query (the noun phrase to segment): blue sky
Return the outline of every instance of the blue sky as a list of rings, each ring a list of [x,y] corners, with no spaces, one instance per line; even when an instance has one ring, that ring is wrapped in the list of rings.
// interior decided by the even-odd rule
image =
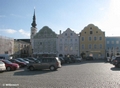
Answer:
[[[80,31],[84,29],[84,27],[91,23],[98,27],[103,31],[105,31],[106,36],[119,36],[120,34],[119,32],[120,28],[120,0],[0,0],[0,35],[16,39],[21,39],[30,38],[30,30],[33,16],[34,8],[35,7],[36,16],[36,20],[38,32],[43,26],[49,26],[52,30],[58,34],[60,30],[64,31],[68,28],[70,28],[77,33],[82,32]]]

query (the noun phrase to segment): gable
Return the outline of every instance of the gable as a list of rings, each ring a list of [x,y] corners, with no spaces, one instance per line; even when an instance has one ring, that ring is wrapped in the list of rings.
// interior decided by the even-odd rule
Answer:
[[[37,34],[36,32],[36,36],[35,34],[34,38],[56,38],[57,36],[57,34],[56,33],[52,31],[53,30],[48,27],[49,26],[44,26],[42,29],[41,28]]]
[[[95,36],[100,35],[104,35],[106,34],[102,31],[100,30],[102,29],[100,29],[96,26],[92,24],[90,24],[84,28],[81,32],[80,35],[84,36],[87,35],[87,36],[92,35],[97,35]]]

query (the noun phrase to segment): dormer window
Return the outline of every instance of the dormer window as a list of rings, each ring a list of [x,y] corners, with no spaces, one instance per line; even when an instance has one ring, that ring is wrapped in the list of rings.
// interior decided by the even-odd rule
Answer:
[[[92,29],[92,27],[89,28]]]

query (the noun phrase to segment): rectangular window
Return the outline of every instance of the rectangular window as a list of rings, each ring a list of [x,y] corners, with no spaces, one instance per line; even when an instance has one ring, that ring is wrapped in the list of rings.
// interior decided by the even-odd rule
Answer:
[[[109,41],[107,41],[107,44],[109,44]]]
[[[77,41],[77,39],[74,40]]]
[[[92,47],[90,43],[89,45],[89,49],[92,49]]]
[[[62,47],[61,45],[59,50],[62,51]]]
[[[95,42],[97,39],[95,36],[94,38]]]
[[[100,49],[102,49],[102,44],[100,44]]]
[[[99,40],[102,40],[102,37],[99,37]]]
[[[82,47],[83,50],[85,48],[83,44]]]
[[[91,34],[94,32],[90,31],[90,35]]]
[[[90,36],[89,39],[90,42],[92,40]]]
[[[113,44],[114,44],[114,41],[110,42]]]
[[[116,41],[116,44],[119,44],[119,41]]]
[[[82,41],[84,41],[84,37],[82,37]]]
[[[59,40],[62,42],[62,39]]]
[[[96,43],[94,46],[94,49],[96,49]]]

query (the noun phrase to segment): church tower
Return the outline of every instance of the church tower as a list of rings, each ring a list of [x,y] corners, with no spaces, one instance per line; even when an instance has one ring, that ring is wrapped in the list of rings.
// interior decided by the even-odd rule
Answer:
[[[36,26],[37,26],[36,22],[35,9],[34,9],[33,22],[31,24],[32,28],[31,26],[31,38],[30,36],[31,40],[31,44],[32,42],[32,40],[36,33],[37,33],[37,29]]]
[[[32,52],[33,54],[34,46],[33,48],[34,44],[34,39],[32,38],[36,35],[37,31],[36,24],[37,26],[36,21],[35,10],[34,8],[33,21],[31,24],[32,27],[31,28],[30,40],[31,44]]]

